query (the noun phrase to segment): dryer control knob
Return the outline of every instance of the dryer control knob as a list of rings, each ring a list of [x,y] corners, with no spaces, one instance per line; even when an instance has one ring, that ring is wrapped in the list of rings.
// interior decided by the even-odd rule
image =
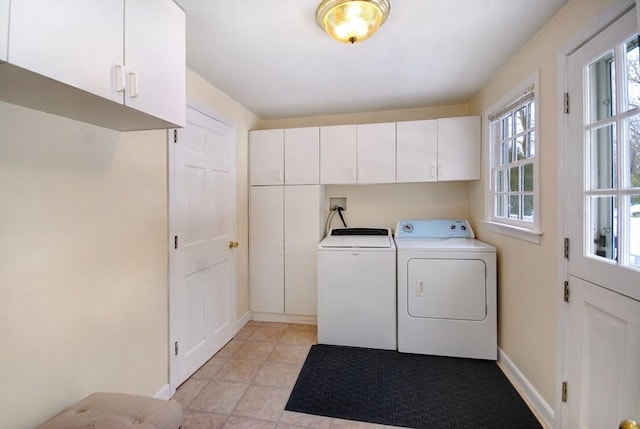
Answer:
[[[403,224],[402,229],[403,231],[408,233],[412,232],[414,228],[412,224],[410,223],[405,223],[407,224]]]

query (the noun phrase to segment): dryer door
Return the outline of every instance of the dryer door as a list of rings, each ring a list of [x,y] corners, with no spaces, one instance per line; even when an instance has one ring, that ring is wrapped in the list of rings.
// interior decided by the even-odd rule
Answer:
[[[486,316],[486,266],[484,260],[474,259],[411,259],[408,263],[408,277],[407,286],[408,311],[410,316],[418,318],[428,318],[479,321],[484,320]]]

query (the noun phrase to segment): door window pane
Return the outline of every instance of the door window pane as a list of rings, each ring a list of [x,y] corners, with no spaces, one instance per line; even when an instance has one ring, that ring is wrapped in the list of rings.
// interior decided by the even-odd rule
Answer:
[[[629,232],[629,252],[628,257],[629,265],[636,268],[640,268],[640,194],[629,196],[629,210],[625,217],[628,224],[627,228]]]
[[[626,43],[626,66],[627,74],[626,72],[627,90],[627,109],[629,110],[635,108],[640,107],[640,62],[639,53],[638,36],[635,36]]]
[[[614,91],[614,70],[615,65],[612,52],[606,54],[600,59],[589,66],[590,86],[590,107],[589,112],[593,122],[608,118],[615,114]]]
[[[590,183],[591,189],[613,189],[616,185],[616,153],[615,130],[615,124],[596,129],[591,132],[590,169],[590,174],[591,178]]]
[[[590,236],[592,241],[591,248],[591,255],[613,260],[617,260],[617,232],[617,216],[616,197],[612,196],[596,196],[592,197],[588,197],[590,210],[589,217]]]
[[[628,120],[626,152],[629,174],[624,187],[633,188],[640,188],[640,116],[634,116]]]

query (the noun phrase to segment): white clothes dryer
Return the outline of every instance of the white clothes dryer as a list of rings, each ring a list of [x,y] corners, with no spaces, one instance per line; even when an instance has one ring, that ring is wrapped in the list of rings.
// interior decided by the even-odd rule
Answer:
[[[497,359],[497,306],[496,251],[494,247],[475,239],[471,226],[464,220],[412,220],[400,221],[397,226],[395,241],[397,250],[398,332],[398,350],[402,352],[495,360]]]
[[[317,252],[318,264],[318,313],[317,317],[318,331],[318,343],[336,345],[396,350],[396,257],[394,240],[389,228],[339,228],[332,229],[329,235],[319,244]]]

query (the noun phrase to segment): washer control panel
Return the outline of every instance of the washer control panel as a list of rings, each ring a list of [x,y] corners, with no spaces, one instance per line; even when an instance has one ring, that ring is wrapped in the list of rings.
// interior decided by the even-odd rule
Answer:
[[[427,219],[423,220],[406,220],[398,222],[396,233],[396,238],[463,238],[474,239],[474,233],[467,220],[433,219]]]

